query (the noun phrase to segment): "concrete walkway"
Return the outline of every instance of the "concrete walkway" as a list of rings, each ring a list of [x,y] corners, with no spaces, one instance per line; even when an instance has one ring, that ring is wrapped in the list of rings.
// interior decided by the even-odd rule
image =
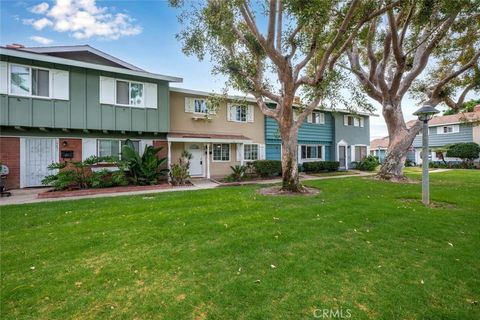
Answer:
[[[151,190],[133,191],[117,193],[108,193],[92,195],[66,197],[60,198],[50,198],[38,199],[37,194],[46,191],[50,188],[33,188],[9,190],[13,195],[10,197],[4,197],[0,198],[0,206],[18,204],[24,204],[41,202],[62,201],[80,199],[84,199],[121,196],[149,194],[167,192],[189,191],[193,190],[212,189],[221,185],[208,179],[192,179],[191,181],[193,185],[184,187],[176,187],[168,189],[159,189]],[[376,173],[371,173],[359,172],[359,174],[351,175],[326,176],[322,177],[301,174],[300,181],[312,180],[335,179],[354,177],[362,177],[374,175]],[[281,179],[272,179],[268,180],[264,180],[241,183],[242,185],[251,184],[273,184],[281,182]]]

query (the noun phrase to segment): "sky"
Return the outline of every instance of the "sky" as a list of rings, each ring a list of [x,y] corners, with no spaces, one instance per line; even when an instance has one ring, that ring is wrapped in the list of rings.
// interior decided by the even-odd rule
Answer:
[[[169,7],[167,0],[149,0],[127,1],[123,0],[109,1],[81,0],[30,1],[0,0],[0,42],[2,46],[13,43],[17,43],[27,46],[78,45],[87,44],[100,50],[153,73],[182,77],[184,82],[172,84],[173,86],[210,92],[220,92],[224,86],[224,79],[211,75],[212,66],[209,60],[200,61],[195,57],[184,56],[180,44],[174,36],[183,28],[177,20],[179,10]],[[370,129],[371,139],[386,136],[387,132],[379,104],[372,101],[377,110],[378,117],[371,117]],[[402,102],[405,120],[414,119],[413,113],[419,106],[407,96]]]

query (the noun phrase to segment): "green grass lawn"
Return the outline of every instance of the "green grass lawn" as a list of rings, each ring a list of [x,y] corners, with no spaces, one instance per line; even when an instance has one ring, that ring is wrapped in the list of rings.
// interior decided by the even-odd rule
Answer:
[[[479,200],[480,172],[456,170],[431,175],[433,201],[441,202],[437,207],[425,208],[419,202],[421,184],[393,184],[360,177],[327,180],[309,181],[308,185],[321,188],[321,193],[315,196],[260,196],[255,191],[258,186],[227,187],[213,190],[174,192],[153,195],[90,199],[1,207],[1,319],[314,319],[315,310],[329,309],[340,310],[352,319],[480,319],[480,294],[480,219]]]

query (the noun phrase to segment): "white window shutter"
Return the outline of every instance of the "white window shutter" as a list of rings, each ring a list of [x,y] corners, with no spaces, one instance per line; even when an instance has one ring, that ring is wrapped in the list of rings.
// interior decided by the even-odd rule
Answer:
[[[354,120],[354,126],[355,126],[359,127],[360,125],[360,123],[359,118],[355,117]]]
[[[360,127],[364,127],[364,119],[362,116],[360,119]]]
[[[142,154],[143,156],[144,149],[145,151],[146,146],[153,146],[153,140],[147,140],[144,139],[140,140],[139,152],[141,156]]]
[[[227,121],[234,121],[234,114],[235,106],[233,105],[227,105]]]
[[[441,127],[437,127],[437,134],[442,134],[443,132],[443,128],[445,127],[439,126]]]
[[[52,76],[52,96],[54,99],[65,100],[69,100],[69,72],[64,70],[57,70],[53,69],[51,70]]]
[[[247,122],[252,122],[253,124],[254,120],[254,106],[252,105],[248,105],[247,110]]]
[[[185,97],[185,112],[188,113],[193,113],[195,111],[195,107],[194,106],[195,100],[193,98]]]
[[[458,125],[454,125],[453,127],[453,131],[454,133],[458,133],[460,128],[460,126]]]
[[[325,124],[325,114],[324,113],[320,113],[320,124]]]
[[[111,105],[115,104],[115,81],[113,78],[100,76],[100,103],[103,104],[111,104]]]
[[[237,145],[236,143],[236,161],[242,161],[243,157],[243,144],[238,143]]]
[[[8,92],[8,66],[7,62],[3,61],[0,61],[0,94],[7,94]]]
[[[259,160],[265,160],[266,158],[266,151],[265,144],[259,144],[258,147],[258,156]]]
[[[307,117],[307,121],[308,123],[312,123],[313,121],[312,122],[313,118],[313,114],[311,112]]]
[[[145,106],[151,108],[157,108],[158,106],[158,98],[157,94],[158,90],[157,88],[157,84],[153,83],[145,83]]]
[[[347,126],[348,126],[348,116],[346,115],[344,115],[344,125]]]
[[[298,145],[297,156],[297,163],[302,163],[301,155],[301,151],[302,145]]]
[[[97,154],[97,140],[95,139],[85,138],[83,139],[82,140],[82,160],[84,160],[92,156],[96,156]]]

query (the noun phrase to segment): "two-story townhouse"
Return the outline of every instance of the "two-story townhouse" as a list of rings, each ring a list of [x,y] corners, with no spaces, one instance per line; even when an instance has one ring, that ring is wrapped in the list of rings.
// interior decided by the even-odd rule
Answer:
[[[428,124],[429,126],[429,144],[431,155],[430,157],[431,161],[442,161],[442,155],[434,150],[450,144],[466,142],[474,142],[480,145],[480,106],[476,106],[473,112],[455,114],[451,115],[434,117]],[[415,152],[411,158],[416,164],[422,164],[422,159],[421,155],[422,147],[422,133],[419,133],[415,138],[412,144],[412,146]],[[448,162],[458,162],[462,159],[444,157],[444,160]]]
[[[345,110],[316,110],[306,118],[299,130],[298,137],[298,164],[311,161],[339,161],[341,170],[352,168],[354,164],[352,162],[359,161],[366,157],[369,151],[369,139],[370,135],[369,126],[369,118],[373,115],[366,113],[360,113],[352,114]],[[266,159],[275,160],[280,160],[281,156],[281,141],[278,129],[278,125],[275,120],[269,117],[265,117],[265,129]]]
[[[47,166],[53,162],[85,159],[93,155],[120,157],[122,143],[127,139],[131,139],[140,153],[146,145],[164,146],[166,151],[170,119],[169,82],[182,82],[181,78],[151,73],[88,46],[75,46],[32,48],[18,46],[0,47],[0,162],[8,166],[10,170],[8,184],[10,188],[21,187],[40,186],[43,178],[49,173]]]
[[[227,96],[220,99],[219,104],[215,110],[207,108],[207,103],[211,93],[186,89],[170,88],[170,131],[167,138],[169,147],[168,164],[177,163],[183,151],[188,150],[192,156],[190,163],[190,176],[195,177],[204,177],[208,178],[223,177],[231,173],[231,166],[243,164],[247,161],[253,161],[265,158],[264,131],[264,116],[253,99],[243,97]]]

